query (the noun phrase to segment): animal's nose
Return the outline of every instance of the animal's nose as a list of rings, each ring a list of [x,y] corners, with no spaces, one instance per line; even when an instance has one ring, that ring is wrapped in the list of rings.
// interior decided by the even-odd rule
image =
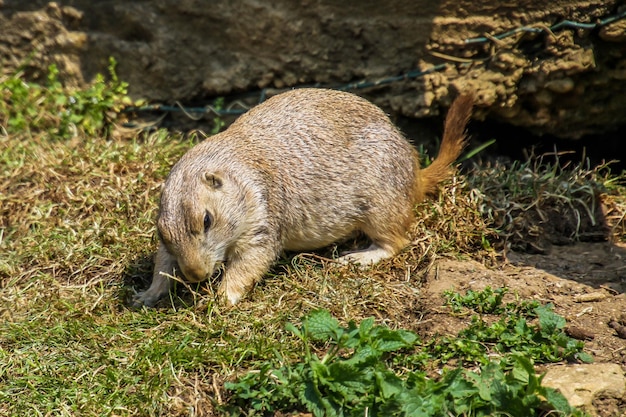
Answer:
[[[180,265],[182,273],[183,273],[187,281],[194,283],[200,282],[205,280],[209,276],[208,272],[205,267],[199,265],[199,266]]]

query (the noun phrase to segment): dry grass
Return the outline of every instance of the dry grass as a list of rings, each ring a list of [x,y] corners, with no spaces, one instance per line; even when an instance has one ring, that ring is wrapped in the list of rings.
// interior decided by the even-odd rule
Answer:
[[[533,239],[536,227],[545,227],[545,216],[567,217],[575,227],[565,229],[564,240],[582,239],[602,224],[620,240],[624,234],[625,199],[623,189],[599,171],[576,167],[572,170],[562,170],[532,162],[512,167],[492,167],[461,176],[446,184],[437,201],[418,206],[418,221],[411,232],[413,244],[399,255],[366,271],[336,264],[329,258],[342,248],[331,248],[312,254],[292,254],[282,259],[242,303],[232,310],[216,303],[204,284],[191,289],[181,288],[156,309],[135,311],[126,304],[134,291],[147,287],[156,243],[154,222],[160,186],[171,166],[195,141],[161,131],[118,140],[78,137],[70,141],[50,141],[46,134],[0,136],[0,412],[4,415],[214,415],[214,406],[226,400],[222,382],[269,359],[291,360],[300,357],[301,343],[283,330],[287,321],[295,322],[311,309],[326,308],[342,322],[373,316],[390,327],[417,328],[422,316],[420,292],[424,276],[439,256],[472,257],[488,263],[496,262],[497,253],[490,246],[504,243],[516,246]]]

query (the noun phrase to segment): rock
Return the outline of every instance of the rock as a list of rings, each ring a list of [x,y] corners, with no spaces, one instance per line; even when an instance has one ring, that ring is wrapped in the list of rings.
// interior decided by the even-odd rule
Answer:
[[[626,375],[618,364],[600,363],[598,364],[588,364],[557,366],[549,368],[543,380],[542,384],[559,390],[568,400],[571,406],[578,407],[593,415],[598,415],[593,402],[597,400],[625,405],[623,401],[626,400]]]
[[[626,339],[626,319],[622,317],[626,314],[625,312],[619,320],[613,319],[612,319],[608,322],[609,327],[613,328],[619,337],[623,339]]]
[[[603,27],[599,32],[599,36],[604,40],[611,42],[626,42],[626,20],[621,20]]]

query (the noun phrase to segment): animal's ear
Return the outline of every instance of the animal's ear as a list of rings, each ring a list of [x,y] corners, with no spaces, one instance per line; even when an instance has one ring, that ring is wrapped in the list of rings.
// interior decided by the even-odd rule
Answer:
[[[223,183],[223,181],[222,177],[219,173],[213,172],[205,172],[203,175],[203,179],[206,184],[210,187],[214,189],[218,189],[222,187]]]

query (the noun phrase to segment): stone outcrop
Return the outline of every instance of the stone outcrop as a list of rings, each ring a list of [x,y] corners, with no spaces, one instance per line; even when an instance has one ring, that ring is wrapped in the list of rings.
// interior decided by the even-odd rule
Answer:
[[[59,65],[67,83],[78,85],[90,81],[97,72],[105,73],[109,55],[117,58],[120,78],[130,83],[132,95],[160,102],[190,102],[235,93],[266,88],[278,89],[310,84],[339,85],[364,79],[375,80],[443,64],[439,70],[424,76],[358,91],[389,110],[411,117],[436,116],[459,90],[472,90],[478,99],[478,117],[488,117],[533,130],[569,138],[611,130],[626,123],[626,18],[593,30],[567,27],[550,32],[549,27],[566,19],[593,24],[606,17],[622,13],[617,0],[529,0],[525,2],[393,0],[387,2],[357,1],[336,2],[321,0],[259,2],[255,0],[202,2],[198,0],[60,0],[54,4],[38,0],[0,0],[0,59],[5,73],[21,66],[29,78],[43,77],[50,62]],[[535,33],[519,33],[499,40],[490,36],[484,42],[466,43],[466,39],[502,33],[523,26],[534,29]]]

